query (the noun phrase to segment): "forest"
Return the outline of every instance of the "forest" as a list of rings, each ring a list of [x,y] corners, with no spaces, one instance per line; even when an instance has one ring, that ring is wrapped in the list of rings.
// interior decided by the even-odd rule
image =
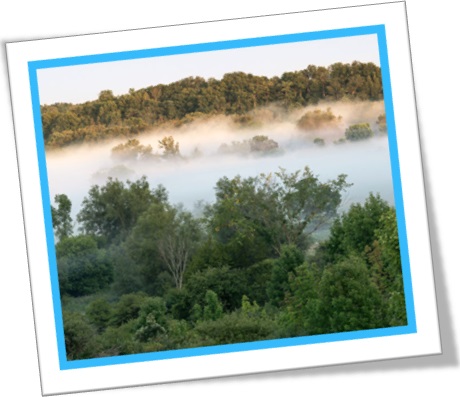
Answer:
[[[75,204],[65,192],[54,195],[51,209],[67,359],[73,360],[151,352],[399,326],[407,324],[396,212],[395,207],[378,193],[368,190],[365,200],[343,204],[356,181],[340,171],[327,180],[309,166],[309,157],[301,157],[302,167],[286,169],[281,160],[294,152],[265,128],[261,129],[258,115],[272,105],[287,112],[300,108],[294,123],[306,145],[319,152],[333,140],[339,150],[369,149],[361,143],[373,140],[386,142],[386,117],[378,106],[378,117],[357,111],[360,103],[382,100],[382,90],[379,67],[355,62],[351,64],[335,64],[327,68],[311,66],[304,70],[268,79],[238,72],[225,75],[221,81],[193,77],[168,85],[151,87],[116,97],[109,91],[102,91],[98,100],[78,105],[60,104],[42,106],[43,131],[48,153],[84,142],[96,147],[103,140],[118,173],[114,176],[100,171],[75,211]],[[223,174],[212,181],[213,197],[205,197],[198,207],[190,208],[171,198],[170,191],[162,183],[152,183],[148,174],[177,168],[181,172],[206,156],[219,163],[235,155],[264,164],[277,164],[276,171]],[[220,141],[211,156],[196,149],[185,155],[179,141],[171,132],[220,114],[230,117],[240,140]],[[317,108],[318,103],[334,104],[338,101],[352,101],[356,113],[352,123],[344,124],[344,119],[329,107]],[[152,131],[159,152],[143,142],[143,133]],[[140,164],[147,173],[138,177],[128,171]],[[217,128],[213,124],[198,135],[204,139]],[[336,169],[346,166],[338,162]]]
[[[280,109],[287,111],[304,106],[317,104],[322,101],[337,101],[345,99],[353,101],[375,101],[383,99],[380,68],[372,63],[361,63],[356,61],[350,64],[336,63],[328,67],[310,65],[304,70],[289,72],[271,78],[239,72],[226,73],[221,80],[191,77],[166,85],[161,84],[138,90],[131,89],[129,93],[115,97],[110,89],[102,91],[97,100],[79,104],[59,103],[41,106],[43,136],[47,149],[64,147],[73,144],[87,142],[98,142],[117,137],[129,138],[154,128],[177,127],[195,120],[222,114],[232,116],[236,124],[243,126],[251,126],[256,122],[249,112],[275,103]]]

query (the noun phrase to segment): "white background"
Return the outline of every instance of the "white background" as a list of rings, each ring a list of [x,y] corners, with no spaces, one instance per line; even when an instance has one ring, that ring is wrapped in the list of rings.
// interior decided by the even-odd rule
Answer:
[[[460,280],[456,254],[459,216],[456,212],[455,177],[458,165],[457,145],[459,141],[456,121],[459,87],[456,77],[457,40],[455,2],[440,0],[435,3],[407,0],[409,27],[425,177],[443,350],[443,356],[428,357],[265,374],[89,393],[95,396],[145,396],[154,394],[159,396],[194,395],[208,396],[221,395],[268,395],[291,394],[373,396],[433,394],[439,391],[444,396],[457,396],[460,390],[457,344],[454,335],[459,333],[459,300],[459,292],[456,283]],[[4,6],[0,13],[1,66],[0,89],[0,114],[1,130],[0,158],[3,181],[0,208],[0,314],[0,356],[3,372],[0,376],[0,394],[10,396],[41,396],[22,217],[4,43],[14,41],[148,27],[181,23],[333,7],[360,3],[356,1],[275,1],[254,2],[235,0],[231,2],[175,1],[164,3],[132,0],[121,4],[83,0],[74,3],[52,1],[30,2],[17,0]]]

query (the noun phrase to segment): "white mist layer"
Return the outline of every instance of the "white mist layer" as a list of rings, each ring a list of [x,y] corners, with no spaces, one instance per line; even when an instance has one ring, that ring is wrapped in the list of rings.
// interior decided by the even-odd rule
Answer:
[[[48,179],[51,199],[57,194],[66,194],[72,202],[72,216],[74,220],[80,210],[83,199],[93,184],[103,185],[105,181],[100,176],[115,166],[122,164],[133,172],[127,177],[118,179],[134,181],[145,175],[152,189],[161,183],[168,190],[170,203],[182,204],[191,211],[197,202],[214,202],[216,181],[225,176],[231,178],[237,175],[245,177],[278,172],[281,166],[289,172],[300,170],[307,166],[323,181],[334,179],[340,174],[346,174],[348,182],[354,185],[344,194],[343,211],[352,203],[364,201],[370,193],[379,194],[390,204],[394,203],[393,186],[387,136],[375,137],[362,142],[337,144],[332,143],[343,136],[346,126],[357,122],[368,122],[373,126],[379,114],[384,113],[383,102],[372,103],[327,105],[320,108],[330,107],[334,114],[342,116],[341,127],[323,131],[307,132],[299,131],[295,124],[305,111],[297,111],[256,129],[235,129],[228,117],[219,117],[203,122],[189,124],[180,129],[156,131],[136,138],[144,145],[150,144],[159,155],[158,140],[171,134],[180,145],[182,160],[137,161],[126,163],[115,162],[111,155],[111,148],[121,141],[73,147],[47,154]],[[233,155],[217,153],[221,144],[250,139],[256,135],[265,135],[277,142],[281,150],[278,155],[253,156]],[[312,143],[315,137],[323,138],[327,144],[321,147]],[[196,148],[202,154],[198,157],[191,156]],[[99,172],[99,178],[94,177]]]

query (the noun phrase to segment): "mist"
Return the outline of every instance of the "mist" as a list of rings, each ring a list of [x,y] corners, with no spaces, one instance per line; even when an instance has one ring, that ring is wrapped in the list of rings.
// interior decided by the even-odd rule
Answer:
[[[376,119],[385,111],[383,101],[355,103],[346,102],[322,104],[285,113],[274,106],[258,110],[248,115],[251,122],[246,127],[236,121],[235,116],[217,116],[191,122],[178,127],[163,127],[135,137],[143,146],[151,145],[154,157],[150,160],[134,159],[130,161],[117,161],[112,155],[111,149],[118,144],[126,142],[128,138],[96,144],[85,144],[46,152],[48,180],[51,200],[58,194],[66,194],[72,202],[72,219],[80,210],[83,199],[93,184],[104,185],[108,177],[134,181],[145,175],[152,189],[161,183],[167,190],[171,204],[183,203],[184,207],[193,211],[198,202],[212,203],[214,199],[214,187],[219,179],[225,176],[231,178],[237,175],[244,177],[273,173],[283,168],[290,173],[307,167],[323,181],[334,179],[340,174],[346,174],[348,182],[354,184],[345,192],[341,210],[345,210],[354,202],[364,202],[370,192],[378,194],[390,204],[394,203],[393,187],[387,134],[376,134],[372,138],[357,142],[351,142],[343,140],[346,127],[356,123],[369,123],[373,130],[377,132]],[[269,153],[238,152],[222,153],[221,145],[247,141],[256,136],[265,136],[279,144],[277,149]],[[296,122],[308,111],[328,108],[339,118],[335,125],[308,131],[299,130]],[[176,158],[164,158],[157,142],[165,136],[172,136],[179,146],[181,156]],[[322,141],[320,146],[314,141],[318,138]]]

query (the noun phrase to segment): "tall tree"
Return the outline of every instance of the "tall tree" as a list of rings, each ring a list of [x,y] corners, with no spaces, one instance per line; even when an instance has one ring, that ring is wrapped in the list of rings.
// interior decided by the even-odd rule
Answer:
[[[135,182],[128,181],[125,183],[116,179],[109,178],[105,186],[93,185],[89,191],[88,196],[84,198],[80,212],[76,216],[81,225],[81,229],[84,233],[91,234],[104,238],[108,244],[122,241],[127,235],[136,222],[139,216],[154,202],[160,202],[166,199],[166,194],[164,188],[160,186],[151,191],[147,178],[143,177]]]
[[[307,167],[303,170],[289,174],[283,169],[273,175],[261,175],[244,179],[237,175],[234,179],[222,178],[216,184],[216,202],[208,208],[207,213],[210,229],[215,238],[223,245],[232,259],[233,264],[239,267],[246,267],[267,258],[278,256],[281,252],[281,247],[287,243],[306,249],[310,236],[326,225],[336,216],[343,191],[350,186],[346,181],[346,175],[339,175],[335,180],[323,182]]]
[[[72,219],[70,214],[71,212],[72,203],[66,194],[59,194],[54,196],[54,200],[57,205],[57,208],[51,206],[51,210],[53,227],[56,238],[60,241],[72,235],[73,230]]]

